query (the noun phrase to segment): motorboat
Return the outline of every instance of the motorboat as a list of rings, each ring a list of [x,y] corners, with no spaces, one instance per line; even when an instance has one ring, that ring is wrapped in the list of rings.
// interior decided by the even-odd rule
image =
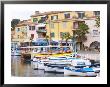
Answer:
[[[72,76],[70,75],[74,76],[87,77],[96,77],[97,75],[92,68],[72,68],[72,69],[69,67],[64,67],[64,75],[66,76],[70,76],[68,75]]]
[[[96,63],[92,65],[89,67],[93,68],[94,72],[99,73],[100,71],[100,63]]]
[[[15,48],[11,48],[11,56],[21,56],[21,52],[20,49]]]
[[[45,68],[45,72],[49,72],[60,73],[64,73],[64,67],[67,65],[63,64],[47,64]]]

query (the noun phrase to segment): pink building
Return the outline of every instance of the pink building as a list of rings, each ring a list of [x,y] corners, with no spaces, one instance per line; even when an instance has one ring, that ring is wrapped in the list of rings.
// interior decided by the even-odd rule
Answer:
[[[31,23],[28,25],[27,32],[27,36],[29,40],[32,39],[33,41],[37,41],[36,40],[38,37],[38,35],[36,31],[37,27],[36,28],[37,23]]]

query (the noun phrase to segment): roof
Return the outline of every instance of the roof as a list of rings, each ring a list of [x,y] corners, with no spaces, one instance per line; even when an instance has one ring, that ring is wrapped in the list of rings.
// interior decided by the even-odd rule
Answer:
[[[36,23],[31,22],[31,19],[27,19],[29,20],[25,20],[18,22],[20,23],[16,25],[16,27],[25,26],[29,25],[32,26],[36,24]]]
[[[45,15],[54,14],[66,12],[72,12],[70,11],[48,11],[50,12],[38,13],[30,16],[33,17],[41,16]]]

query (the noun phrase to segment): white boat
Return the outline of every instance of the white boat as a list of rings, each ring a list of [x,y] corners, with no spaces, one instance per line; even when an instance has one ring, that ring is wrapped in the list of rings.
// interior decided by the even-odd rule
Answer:
[[[58,73],[64,73],[64,67],[55,67],[55,72]]]
[[[60,73],[64,73],[64,67],[67,65],[63,64],[47,64],[45,68],[45,71],[48,72]]]
[[[21,51],[19,46],[17,42],[11,42],[11,56],[20,56],[21,55]]]
[[[72,59],[71,65],[74,66],[91,66],[91,64],[90,60],[80,59],[74,59],[73,61]]]
[[[32,60],[34,62],[38,62],[39,60],[38,59],[34,57]]]
[[[97,75],[92,68],[77,68],[71,69],[68,67],[64,67],[64,75],[67,76],[71,75],[74,76],[87,77],[96,77]]]
[[[32,64],[32,68],[34,69],[38,69],[38,64],[35,60],[35,62],[31,62]]]
[[[92,69],[93,69],[95,73],[99,73],[100,71],[100,67],[92,67]]]
[[[45,66],[44,71],[47,72],[56,72],[55,68],[47,66]]]
[[[21,55],[20,50],[16,48],[17,49],[12,48],[11,51],[11,56],[20,56]]]
[[[43,70],[45,69],[44,63],[40,62],[37,62],[38,66],[37,64],[38,69]]]
[[[93,64],[89,67],[93,68],[94,72],[99,73],[100,71],[100,63],[95,63]]]

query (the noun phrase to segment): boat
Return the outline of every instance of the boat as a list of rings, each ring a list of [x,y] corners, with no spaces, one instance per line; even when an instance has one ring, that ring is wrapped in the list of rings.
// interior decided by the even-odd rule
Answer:
[[[17,42],[11,42],[11,56],[21,56],[21,52],[20,47]]]
[[[64,75],[67,76],[74,76],[87,77],[96,77],[97,75],[92,68],[74,68],[72,69],[68,67],[64,67]]]
[[[64,73],[64,67],[67,65],[63,64],[47,64],[44,70],[46,72],[59,73]]]
[[[57,66],[59,67],[55,67],[55,72],[57,73],[61,73],[62,74],[63,73],[64,75],[64,66]]]
[[[92,67],[92,69],[93,69],[95,73],[99,73],[100,71],[100,67]]]
[[[11,56],[21,56],[21,52],[20,49],[15,48],[11,48]]]
[[[94,72],[99,73],[100,71],[100,64],[98,63],[96,63],[92,65],[89,67],[93,68]]]

